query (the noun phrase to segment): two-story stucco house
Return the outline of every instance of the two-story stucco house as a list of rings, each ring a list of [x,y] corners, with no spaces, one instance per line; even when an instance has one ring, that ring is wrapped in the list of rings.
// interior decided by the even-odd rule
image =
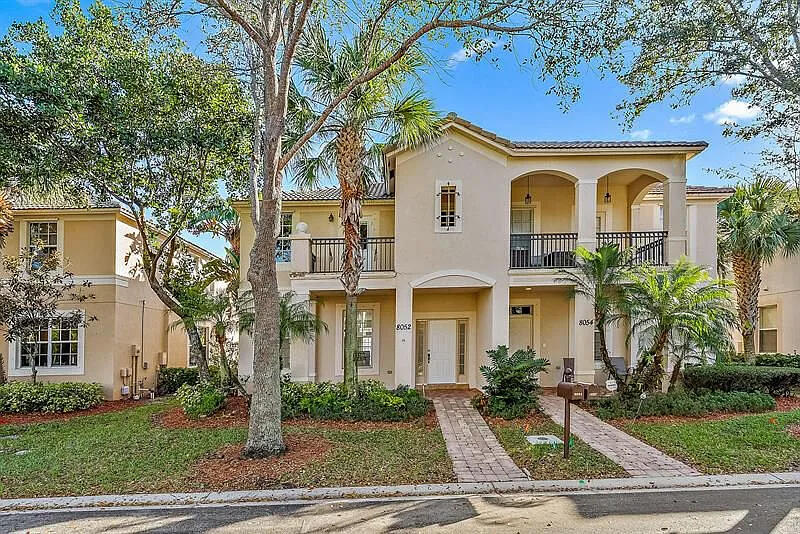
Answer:
[[[605,242],[637,247],[638,260],[666,266],[684,255],[714,272],[716,264],[716,204],[730,193],[728,189],[686,186],[686,162],[706,148],[705,142],[516,142],[499,137],[451,114],[440,139],[431,145],[386,152],[384,182],[370,187],[364,204],[362,223],[364,264],[358,308],[359,376],[395,385],[435,385],[480,387],[485,351],[504,344],[514,349],[531,346],[552,364],[542,383],[552,387],[561,378],[565,358],[574,358],[577,381],[606,380],[596,363],[592,304],[582,297],[574,297],[570,286],[558,280],[558,269],[572,267],[577,245],[592,249]],[[278,247],[279,288],[296,292],[298,299],[309,300],[330,329],[311,343],[292,343],[289,356],[292,379],[300,381],[334,381],[342,379],[342,353],[344,294],[338,278],[343,244],[338,216],[339,193],[335,188],[308,192],[285,192],[283,205],[281,238]],[[237,205],[242,215],[242,279],[248,268],[253,235],[247,203]],[[630,362],[638,347],[628,345],[622,327],[608,331],[612,355]],[[252,341],[240,339],[240,372],[247,376],[252,371]]]
[[[156,388],[156,374],[159,366],[184,367],[189,366],[188,337],[182,328],[169,328],[177,319],[160,301],[144,278],[136,272],[139,233],[134,220],[115,203],[95,204],[82,207],[65,200],[38,202],[20,200],[14,204],[14,230],[7,238],[2,254],[17,255],[22,248],[34,246],[57,252],[65,259],[67,270],[73,273],[75,282],[90,281],[93,298],[78,305],[86,315],[97,317],[87,327],[61,328],[56,320],[39,332],[40,355],[37,367],[39,381],[72,381],[102,383],[106,398],[115,400],[136,394],[145,395]],[[19,342],[4,343],[2,350],[6,375],[12,380],[28,380],[31,374],[30,357]],[[187,243],[189,252],[201,263],[215,257],[201,248]],[[76,309],[65,302],[63,309]]]

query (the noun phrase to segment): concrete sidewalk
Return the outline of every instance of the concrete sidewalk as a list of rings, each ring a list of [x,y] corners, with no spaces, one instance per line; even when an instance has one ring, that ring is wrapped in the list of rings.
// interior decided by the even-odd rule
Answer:
[[[470,495],[494,495],[525,492],[530,493],[561,494],[577,492],[608,492],[636,490],[749,487],[792,487],[800,484],[800,472],[682,477],[531,481],[464,483],[390,486],[315,488],[191,493],[110,495],[11,499],[0,500],[0,514],[38,510],[53,510],[155,506],[159,507],[257,503],[285,503],[334,499]]]

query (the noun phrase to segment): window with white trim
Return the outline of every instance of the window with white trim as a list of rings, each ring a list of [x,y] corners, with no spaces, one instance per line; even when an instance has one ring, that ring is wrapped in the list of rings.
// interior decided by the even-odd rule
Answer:
[[[56,317],[41,325],[38,332],[20,341],[17,345],[17,368],[30,368],[34,360],[37,368],[54,368],[77,367],[82,350],[79,332],[80,326],[73,320]]]
[[[373,367],[373,359],[374,341],[373,336],[374,332],[373,325],[374,311],[371,309],[358,309],[357,314],[356,341],[356,349],[355,356],[358,369],[365,368],[369,369]],[[345,325],[345,313],[343,310],[342,315],[342,325]],[[342,347],[344,351],[345,345],[343,337],[342,342]],[[344,327],[342,330],[342,337],[344,334]],[[342,352],[342,360],[344,359]]]
[[[36,253],[31,260],[31,268],[37,269],[41,266],[43,259],[58,252],[58,235],[57,222],[54,221],[28,222],[28,248]]]
[[[457,180],[437,180],[436,185],[435,214],[435,228],[437,232],[460,232],[462,227],[462,217],[461,182]]]
[[[291,262],[291,243],[290,236],[292,232],[292,212],[288,213],[281,213],[280,232],[276,244],[276,261],[280,263],[287,263]]]
[[[778,352],[777,342],[778,336],[778,327],[777,305],[773,306],[759,307],[759,352],[766,353],[774,353]]]

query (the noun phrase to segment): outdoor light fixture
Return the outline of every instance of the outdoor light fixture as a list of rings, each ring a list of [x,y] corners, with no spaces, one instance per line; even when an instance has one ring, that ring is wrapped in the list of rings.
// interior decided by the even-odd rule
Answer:
[[[524,199],[524,203],[529,206],[532,202],[532,197],[530,191],[530,175],[527,179],[527,193]]]
[[[611,203],[612,197],[609,191],[609,185],[608,181],[609,179],[607,175],[606,180],[606,192],[604,196],[604,202],[608,204],[609,203]]]
[[[330,212],[328,219],[329,222],[332,223],[334,222],[334,215],[331,213]]]

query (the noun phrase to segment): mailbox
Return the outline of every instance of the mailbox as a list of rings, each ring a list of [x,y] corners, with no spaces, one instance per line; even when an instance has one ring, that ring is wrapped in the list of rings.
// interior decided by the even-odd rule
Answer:
[[[557,386],[557,395],[569,401],[579,401],[588,399],[588,385],[579,383],[567,382],[560,382]]]

